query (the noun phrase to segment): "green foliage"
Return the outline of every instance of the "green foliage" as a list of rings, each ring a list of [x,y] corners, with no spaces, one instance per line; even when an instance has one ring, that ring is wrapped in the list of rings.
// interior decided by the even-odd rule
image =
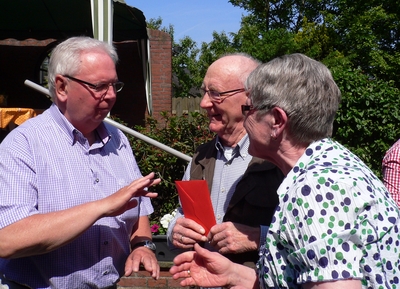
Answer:
[[[320,11],[323,10],[324,4],[324,0],[311,0],[307,1],[299,0],[280,0],[276,1],[254,0],[229,0],[234,6],[238,6],[248,11],[247,21],[253,25],[258,26],[259,31],[267,31],[277,29],[284,29],[288,31],[296,32],[300,30],[303,17],[307,17],[311,22],[317,22],[320,18]]]
[[[173,86],[174,92],[174,97],[187,97],[192,94],[191,90],[194,88],[199,88],[201,84],[203,76],[200,71],[198,66],[197,57],[199,50],[195,42],[189,37],[185,37],[178,42],[174,45],[172,61],[172,69],[174,76]]]
[[[274,57],[287,53],[300,52],[325,63],[331,70],[338,85],[342,92],[342,102],[336,118],[334,138],[348,147],[370,166],[379,177],[381,173],[381,163],[384,153],[400,136],[400,114],[398,102],[400,82],[400,6],[397,0],[380,1],[368,0],[313,0],[309,1],[287,0],[270,1],[254,0],[229,0],[233,5],[241,7],[248,11],[249,15],[242,18],[241,28],[234,36],[234,45],[237,50],[246,52],[263,61],[267,61]]]
[[[297,33],[294,38],[298,47],[298,52],[306,54],[310,57],[314,59],[319,60],[323,59],[333,52],[332,39],[334,37],[330,36],[334,33],[331,28],[326,26],[325,24],[319,25],[314,22],[308,22],[306,17],[305,19],[304,17],[302,30]]]
[[[255,26],[249,25],[242,25],[241,29],[234,36],[234,47],[240,47],[239,51],[244,52],[263,62],[266,62],[278,56],[291,53],[298,51],[297,45],[295,42],[294,35],[292,32],[281,29],[262,31],[258,31]]]
[[[331,69],[335,80],[340,88],[342,93],[342,102],[335,121],[335,129],[334,138],[343,144],[362,159],[378,176],[381,176],[381,162],[385,152],[400,136],[400,115],[398,107],[398,97],[400,93],[399,89],[393,87],[392,83],[374,79],[367,76],[360,70],[354,70],[350,68],[337,67]]]
[[[232,45],[230,37],[224,32],[218,33],[214,31],[212,34],[213,40],[209,43],[202,43],[200,61],[206,62],[206,63],[210,64],[224,54],[237,52],[236,50]]]
[[[400,6],[398,0],[377,1],[373,0],[313,0],[307,1],[289,0],[266,1],[262,0],[228,0],[231,4],[246,9],[248,14],[242,17],[241,27],[238,32],[229,34],[213,32],[213,40],[209,43],[202,43],[200,50],[187,39],[181,42],[183,55],[173,56],[180,58],[172,64],[178,69],[189,71],[188,77],[179,76],[186,85],[180,82],[181,91],[177,95],[184,97],[189,95],[190,86],[199,87],[209,65],[224,53],[236,52],[245,52],[264,62],[284,54],[300,52],[326,64],[331,70],[336,81],[342,92],[342,102],[336,118],[334,138],[341,142],[354,152],[370,166],[379,177],[381,173],[381,160],[386,151],[400,136],[400,109],[398,103],[400,84]]]
[[[350,58],[353,68],[361,68],[366,74],[383,79],[387,81],[394,81],[393,84],[400,88],[400,83],[398,76],[400,73],[400,54],[399,50],[400,38],[400,9],[397,1],[390,0],[383,3],[370,0],[365,3],[365,1],[338,1],[335,11],[326,12],[327,20],[337,34],[336,42],[332,44],[336,50],[341,51]]]
[[[171,24],[170,23],[168,27],[162,26],[162,18],[160,17],[156,18],[158,19],[152,18],[146,23],[148,28],[156,30],[159,30],[167,33],[171,35],[172,41],[174,38],[174,26]]]
[[[163,181],[153,189],[158,193],[158,197],[152,200],[155,211],[151,217],[151,224],[159,223],[162,216],[172,212],[178,205],[178,198],[175,187],[174,181],[182,179],[185,169],[188,163],[184,160],[178,158],[150,144],[144,142],[127,134],[142,174],[147,174],[154,171]],[[153,117],[146,118],[146,127],[136,126],[135,130],[159,142],[185,154],[192,156],[195,150],[199,145],[212,139],[214,135],[208,128],[208,120],[205,114],[196,112],[191,114],[190,122],[188,116],[171,116],[166,112],[162,112],[162,121],[158,121]]]

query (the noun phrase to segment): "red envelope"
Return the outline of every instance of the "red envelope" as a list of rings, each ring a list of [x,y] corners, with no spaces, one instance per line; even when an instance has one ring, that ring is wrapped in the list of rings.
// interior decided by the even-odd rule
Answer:
[[[190,180],[188,181],[175,181],[176,186],[180,200],[185,217],[193,220],[200,224],[206,231],[205,234],[207,236],[211,227],[216,224],[214,213],[210,197],[210,193],[207,184],[206,180]]]

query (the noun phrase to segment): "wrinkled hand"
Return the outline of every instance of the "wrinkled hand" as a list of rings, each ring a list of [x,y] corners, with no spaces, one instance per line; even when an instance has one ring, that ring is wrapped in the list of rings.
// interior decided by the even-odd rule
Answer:
[[[173,261],[174,265],[170,268],[170,272],[173,276],[173,279],[185,278],[180,283],[181,286],[195,286],[208,287],[225,286],[229,284],[229,277],[232,273],[230,270],[234,263],[228,260],[227,258],[216,252],[211,252],[203,248],[196,243],[194,246],[195,251],[191,251],[185,252],[175,257]]]
[[[208,236],[211,245],[218,250],[218,252],[222,254],[235,253],[235,254],[250,251],[256,251],[259,247],[260,231],[260,227],[251,227],[241,224],[229,222],[225,222],[220,224],[215,225],[212,227]]]
[[[192,248],[195,243],[201,242],[205,242],[208,240],[205,235],[205,229],[201,225],[194,221],[185,217],[181,217],[176,220],[176,223],[172,230],[172,235],[173,245],[178,248],[184,249],[188,249]]]
[[[147,175],[134,181],[128,185],[122,188],[113,194],[109,196],[98,201],[99,209],[103,213],[102,216],[117,216],[132,208],[136,207],[138,203],[136,199],[131,198],[137,197],[144,196],[152,198],[157,197],[157,193],[148,192],[146,189],[149,187],[159,184],[162,180],[158,178],[154,179],[155,173],[151,173]]]
[[[145,270],[150,273],[153,278],[157,280],[160,274],[160,267],[156,258],[155,254],[149,249],[145,247],[137,247],[132,251],[127,260],[125,264],[125,276],[130,276],[134,272],[138,272],[141,264],[143,264]]]

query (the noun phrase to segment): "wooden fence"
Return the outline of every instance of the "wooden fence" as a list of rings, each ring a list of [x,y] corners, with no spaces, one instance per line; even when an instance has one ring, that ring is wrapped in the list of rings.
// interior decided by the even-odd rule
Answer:
[[[188,97],[186,98],[172,98],[172,115],[178,115],[176,116],[187,115],[191,115],[188,113],[193,112],[204,112],[204,111],[200,106],[201,97]]]

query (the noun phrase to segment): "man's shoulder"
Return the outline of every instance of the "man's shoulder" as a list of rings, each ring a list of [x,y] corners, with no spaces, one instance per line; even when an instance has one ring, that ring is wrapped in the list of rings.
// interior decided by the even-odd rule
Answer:
[[[269,170],[277,168],[278,167],[274,164],[266,160],[260,158],[254,157],[253,156],[248,166],[248,170],[253,171],[260,171]]]
[[[216,142],[216,138],[212,139],[212,140],[202,144],[197,147],[193,157],[194,160],[200,160],[213,155],[216,153],[216,149],[215,146]]]
[[[33,118],[27,120],[19,126],[12,130],[8,136],[16,138],[20,137],[30,141],[37,138],[37,136],[43,135],[43,133],[49,131],[53,128],[53,124],[51,120],[47,114],[43,113]]]
[[[216,138],[213,138],[213,139],[205,143],[199,145],[196,149],[196,153],[198,152],[202,152],[206,150],[210,149],[210,147],[215,147],[216,142]]]

